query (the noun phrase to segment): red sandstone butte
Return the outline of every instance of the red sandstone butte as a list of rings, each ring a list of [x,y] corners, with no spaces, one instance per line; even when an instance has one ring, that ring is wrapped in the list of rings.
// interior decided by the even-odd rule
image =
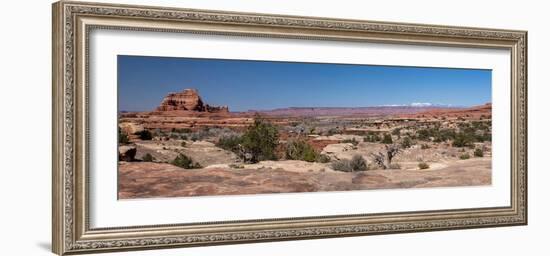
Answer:
[[[185,89],[181,92],[171,93],[164,97],[160,105],[156,110],[159,111],[168,111],[181,110],[201,112],[220,113],[228,113],[229,111],[227,106],[223,106],[219,107],[211,106],[203,102],[196,89]]]

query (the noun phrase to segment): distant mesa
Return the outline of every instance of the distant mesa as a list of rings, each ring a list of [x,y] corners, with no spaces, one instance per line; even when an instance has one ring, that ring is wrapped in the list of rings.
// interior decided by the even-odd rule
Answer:
[[[204,103],[196,89],[184,89],[182,92],[170,93],[166,96],[164,98],[161,103],[156,109],[156,111],[192,111],[197,112],[220,113],[228,113],[229,111],[228,106],[211,106]]]

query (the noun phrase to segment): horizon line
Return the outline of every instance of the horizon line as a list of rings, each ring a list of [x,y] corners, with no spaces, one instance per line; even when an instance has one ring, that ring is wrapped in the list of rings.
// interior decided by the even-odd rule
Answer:
[[[462,108],[460,109],[487,105],[493,102],[485,102],[487,103],[468,105],[463,105],[441,104],[420,105],[406,104],[396,104],[361,106],[354,107],[350,106],[334,107],[312,106],[302,107],[293,106],[287,107],[282,107],[267,109],[251,109],[239,111],[231,111],[231,107],[229,107],[229,112],[232,113],[260,112],[281,110],[288,109],[350,109],[373,108],[396,108],[400,107],[413,108]],[[156,110],[154,109],[152,110],[118,110],[118,112],[152,112]]]

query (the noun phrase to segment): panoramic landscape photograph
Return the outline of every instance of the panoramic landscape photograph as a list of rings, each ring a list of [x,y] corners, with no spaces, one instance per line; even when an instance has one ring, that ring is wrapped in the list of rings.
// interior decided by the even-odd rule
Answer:
[[[127,199],[341,191],[385,189],[436,188],[491,185],[492,147],[492,70],[321,63],[161,57],[119,55],[117,59],[118,103],[118,199]]]

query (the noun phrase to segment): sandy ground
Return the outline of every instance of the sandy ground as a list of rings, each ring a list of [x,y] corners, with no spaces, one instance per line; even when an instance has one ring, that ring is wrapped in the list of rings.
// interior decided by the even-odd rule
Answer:
[[[491,157],[484,157],[450,162],[435,166],[427,170],[373,170],[350,173],[333,171],[326,168],[322,170],[313,168],[297,161],[285,163],[296,166],[290,172],[279,167],[281,163],[269,161],[251,165],[247,165],[242,169],[233,169],[223,166],[189,170],[163,163],[131,162],[120,162],[119,171],[119,199],[165,197],[252,194],[298,192],[334,191],[374,189],[413,188],[491,185]]]

